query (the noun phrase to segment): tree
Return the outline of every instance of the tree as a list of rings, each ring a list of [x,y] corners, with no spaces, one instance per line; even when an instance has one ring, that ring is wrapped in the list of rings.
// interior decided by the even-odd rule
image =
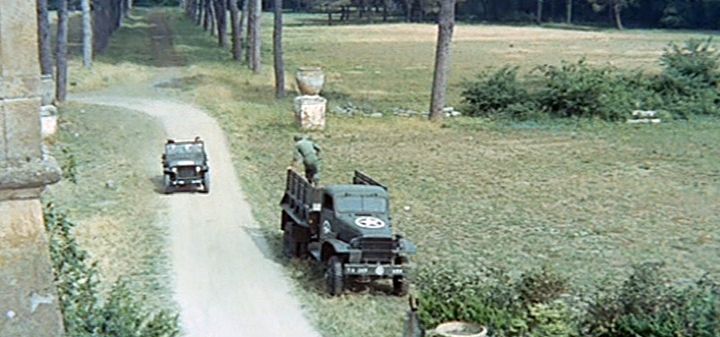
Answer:
[[[218,38],[218,42],[219,46],[223,48],[227,46],[227,15],[226,0],[214,0],[214,9],[216,18],[216,22]]]
[[[538,24],[542,23],[543,7],[544,0],[537,0],[537,7],[536,18],[537,24]]]
[[[592,6],[594,10],[598,12],[603,10],[608,7],[612,10],[614,17],[616,28],[622,31],[624,28],[622,20],[622,10],[632,5],[636,4],[637,0],[588,0]]]
[[[92,66],[93,51],[92,38],[92,20],[91,15],[90,0],[82,0],[81,7],[82,5],[83,31],[83,64],[85,68],[90,69]]]
[[[37,0],[38,28],[38,35],[39,55],[41,70],[41,74],[46,75],[52,75],[53,71],[52,48],[50,38],[50,23],[48,17],[48,11],[47,0]]]
[[[436,49],[434,75],[429,118],[433,121],[441,121],[444,116],[444,111],[446,100],[447,86],[451,62],[450,59],[452,38],[455,20],[455,0],[440,0],[440,10],[438,18],[438,37]]]
[[[261,0],[247,0],[249,3],[249,25],[250,29],[248,33],[249,35],[249,47],[250,67],[255,74],[260,73],[261,69],[261,8],[262,4]]]
[[[242,25],[238,18],[239,12],[237,0],[230,0],[229,3],[230,10],[231,28],[232,54],[234,60],[238,61],[242,60],[242,43],[241,39],[242,29]]]
[[[567,24],[571,24],[572,23],[573,5],[573,0],[566,0],[566,22]]]
[[[249,38],[250,25],[249,14],[249,2],[252,0],[241,0],[242,2],[240,21],[239,26],[240,24],[240,41],[242,48],[245,52],[245,62],[249,62],[249,57],[250,53],[247,49],[248,42]]]
[[[58,0],[57,7],[58,22],[57,23],[57,34],[56,57],[56,101],[61,102],[65,101],[67,93],[67,53],[68,31],[68,17],[67,0]]]
[[[282,17],[283,13],[283,0],[274,0],[274,23],[273,40],[274,62],[276,98],[280,98],[285,97],[285,81],[283,53],[282,43],[283,23]]]

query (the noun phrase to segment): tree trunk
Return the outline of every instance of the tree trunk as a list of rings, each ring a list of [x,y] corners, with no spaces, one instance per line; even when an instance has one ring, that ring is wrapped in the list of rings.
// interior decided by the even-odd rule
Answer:
[[[617,29],[622,30],[624,29],[622,22],[621,16],[622,6],[617,0],[615,0],[613,8],[614,9],[614,13],[615,21]]]
[[[210,24],[210,18],[209,1],[211,0],[202,0],[203,2],[204,12],[202,26],[203,26],[203,30],[208,31]]]
[[[42,75],[53,75],[53,67],[52,50],[50,36],[50,24],[48,16],[47,0],[37,0],[38,28],[39,57]]]
[[[537,7],[536,18],[537,24],[541,24],[542,22],[543,10],[543,6],[544,0],[537,0]]]
[[[195,6],[196,4],[195,15],[194,19],[196,25],[200,25],[202,24],[203,6],[202,0],[196,0]]]
[[[250,3],[249,15],[252,22],[250,25],[252,31],[249,31],[250,39],[250,67],[255,74],[260,73],[261,69],[261,9],[262,4],[261,0],[248,0]]]
[[[56,62],[56,102],[64,102],[67,94],[67,54],[68,32],[68,19],[67,0],[58,0],[57,16],[58,14],[57,29]]]
[[[227,15],[226,0],[214,0],[214,6],[218,38],[218,44],[221,48],[225,48],[228,44],[227,37]]]
[[[215,8],[214,3],[220,0],[208,0],[209,4],[208,8],[209,16],[209,29],[211,36],[215,36],[216,30],[216,21]]]
[[[455,15],[455,0],[440,0],[440,6],[438,32],[438,37],[436,49],[435,66],[429,117],[431,121],[441,121],[444,116],[443,110],[446,103],[447,86],[451,62],[450,58],[451,54],[451,46],[454,27]]]
[[[92,42],[92,21],[90,9],[90,0],[82,0],[81,4],[82,8],[83,30],[83,63],[84,67],[88,69],[92,68],[93,49]]]
[[[230,0],[229,3],[230,7],[232,46],[232,51],[233,59],[237,61],[242,60],[242,42],[240,37],[242,26],[239,20],[239,10],[237,4],[237,0]]]
[[[274,58],[275,84],[276,98],[282,98],[286,96],[285,87],[285,76],[282,41],[283,29],[283,22],[282,18],[283,12],[283,0],[274,0],[274,21],[273,42]]]
[[[247,47],[247,40],[246,36],[247,32],[246,26],[247,27],[248,14],[247,16],[248,8],[248,0],[240,0],[242,4],[241,9],[238,25],[239,29],[238,32],[239,40],[238,40],[240,51],[240,56],[239,60],[242,61],[244,58],[247,62],[247,54],[248,56]]]
[[[573,0],[566,0],[566,23],[568,24],[572,24],[573,8]]]
[[[411,2],[413,0],[404,0],[405,14],[405,22],[411,22],[411,11],[412,13]]]

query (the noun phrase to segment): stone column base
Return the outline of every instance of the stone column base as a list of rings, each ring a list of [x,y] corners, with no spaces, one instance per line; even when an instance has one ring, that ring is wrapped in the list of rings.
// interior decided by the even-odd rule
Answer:
[[[296,121],[301,129],[308,130],[324,130],[326,123],[326,112],[327,100],[320,96],[306,96],[299,96],[295,98],[295,111]]]
[[[0,201],[0,272],[0,321],[0,334],[4,337],[26,337],[31,336],[54,337],[62,336],[62,318],[60,314],[58,299],[54,285],[41,203],[37,198],[27,200],[10,200]]]

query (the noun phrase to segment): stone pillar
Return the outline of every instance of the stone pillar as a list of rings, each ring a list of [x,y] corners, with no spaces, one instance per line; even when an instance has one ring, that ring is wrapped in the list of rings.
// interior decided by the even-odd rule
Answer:
[[[295,98],[295,109],[296,121],[301,128],[305,130],[322,130],[325,128],[326,112],[327,100],[321,96],[315,95],[303,95]]]
[[[60,178],[60,171],[56,162],[42,152],[40,113],[40,71],[38,59],[36,1],[0,0],[0,336],[7,337],[53,337],[62,335],[62,321],[53,279],[47,239],[44,226],[40,196],[46,185],[57,182]]]

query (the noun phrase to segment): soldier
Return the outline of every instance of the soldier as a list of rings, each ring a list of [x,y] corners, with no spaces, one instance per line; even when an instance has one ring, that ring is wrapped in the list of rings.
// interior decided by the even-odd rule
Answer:
[[[305,136],[296,135],[294,136],[295,146],[293,161],[292,165],[297,166],[301,162],[304,164],[305,174],[308,181],[314,185],[319,184],[320,175],[319,171],[321,167],[320,153],[321,151],[318,145],[313,142],[312,140]]]

